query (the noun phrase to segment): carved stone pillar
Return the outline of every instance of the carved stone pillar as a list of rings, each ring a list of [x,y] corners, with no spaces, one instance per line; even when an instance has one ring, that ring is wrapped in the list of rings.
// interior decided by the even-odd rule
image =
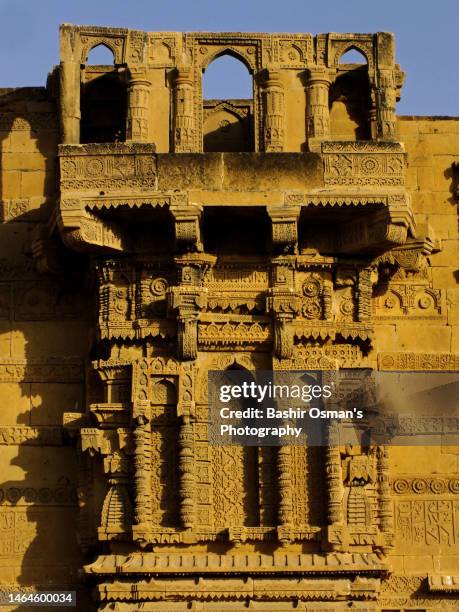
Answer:
[[[292,526],[293,522],[293,507],[292,484],[292,478],[291,461],[292,463],[291,448],[289,445],[283,445],[278,448],[278,468],[279,490],[279,521],[281,526]]]
[[[263,97],[264,123],[264,147],[266,152],[282,152],[284,149],[284,118],[285,112],[283,84],[280,78],[280,71],[270,69],[265,72],[267,72],[267,77],[264,83]]]
[[[326,449],[326,475],[328,487],[328,520],[330,524],[342,524],[343,519],[342,504],[343,489],[341,464],[339,447],[331,442]]]
[[[380,446],[377,450],[378,493],[379,497],[379,526],[383,539],[382,550],[385,554],[392,546],[393,535],[394,528],[393,515],[390,491],[389,458],[389,450],[387,446]]]
[[[328,524],[326,532],[326,548],[333,550],[342,550],[345,538],[343,520],[343,510],[342,506],[344,491],[340,449],[337,443],[336,434],[336,430],[334,426],[329,426],[329,435],[325,455],[325,466],[327,489],[327,514]]]
[[[148,537],[148,533],[151,527],[152,508],[151,503],[151,427],[150,420],[147,413],[147,407],[145,406],[144,414],[138,413],[133,420],[134,424],[134,429],[133,433],[134,441],[134,486],[135,496],[133,533],[135,541],[147,541]]]
[[[128,102],[127,115],[126,140],[140,142],[148,142],[149,138],[148,130],[149,119],[148,115],[149,107],[150,88],[151,83],[145,78],[145,74],[143,70],[130,69],[130,79],[128,83]]]
[[[177,68],[174,85],[174,152],[193,152],[194,148],[195,125],[194,112],[194,81],[192,68],[187,67]]]
[[[75,62],[66,61],[62,61],[60,65],[60,90],[59,95],[62,144],[79,144],[80,140],[80,120],[81,116],[80,107],[80,65]]]
[[[181,506],[180,511],[182,524],[185,528],[190,529],[195,525],[195,483],[194,460],[194,443],[192,419],[190,414],[184,413],[182,416],[182,421],[180,429],[179,440],[180,451],[179,456],[180,486],[180,490]]]
[[[168,290],[168,308],[170,313],[175,313],[177,318],[177,329],[178,333],[177,350],[179,359],[188,360],[196,359],[197,353],[197,328],[199,312],[207,307],[207,290],[203,286],[204,273],[215,263],[215,257],[210,255],[190,253],[178,256],[174,259],[178,269],[178,284]]]
[[[396,136],[396,88],[393,70],[387,69],[380,69],[378,72],[378,84],[376,92],[377,139],[381,140],[395,140]]]
[[[373,79],[370,78],[370,106],[368,116],[370,130],[371,140],[377,140],[378,136],[378,115],[377,106],[378,100],[377,89]]]
[[[359,271],[358,276],[357,298],[358,300],[358,321],[361,322],[365,321],[371,318],[372,283],[371,278],[372,274],[371,269],[366,268]]]
[[[309,78],[307,84],[307,133],[309,150],[319,152],[322,141],[329,140],[330,136],[329,90],[331,83],[330,74],[323,69],[319,70],[310,69]]]

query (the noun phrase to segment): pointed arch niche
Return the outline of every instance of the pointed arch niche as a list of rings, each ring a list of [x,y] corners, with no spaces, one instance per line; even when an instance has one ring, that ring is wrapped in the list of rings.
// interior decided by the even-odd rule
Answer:
[[[126,84],[116,66],[113,50],[103,43],[99,43],[91,49],[81,72],[81,143],[120,142],[125,141],[127,98],[127,91]]]
[[[253,127],[254,103],[254,84],[250,69],[241,57],[228,49],[215,56],[203,70],[202,88],[203,96],[203,151],[208,152],[227,152],[254,151],[254,131]]]
[[[361,50],[351,45],[339,58],[337,77],[330,89],[330,122],[331,140],[367,140],[371,138],[370,117],[371,103],[370,84],[367,58]]]

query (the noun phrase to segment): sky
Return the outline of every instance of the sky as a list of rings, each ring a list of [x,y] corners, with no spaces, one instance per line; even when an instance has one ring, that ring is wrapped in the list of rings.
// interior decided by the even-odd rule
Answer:
[[[225,31],[270,32],[365,32],[390,31],[396,35],[396,59],[407,75],[397,112],[401,115],[459,115],[459,0],[226,0],[49,0],[0,0],[0,87],[43,85],[52,66],[58,63],[58,28],[60,23],[114,26],[153,31]],[[217,70],[210,66],[206,78],[206,97],[227,97],[220,90],[230,87],[233,98],[243,97],[245,74],[230,69],[230,61],[227,70]]]

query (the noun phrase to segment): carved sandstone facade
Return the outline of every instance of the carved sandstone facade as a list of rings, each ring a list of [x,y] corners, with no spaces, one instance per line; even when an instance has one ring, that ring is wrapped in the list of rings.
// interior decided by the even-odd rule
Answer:
[[[459,480],[457,447],[395,448],[214,447],[207,442],[207,371],[214,369],[326,369],[366,367],[382,370],[459,370],[459,294],[457,286],[458,119],[397,117],[394,109],[403,82],[391,34],[323,34],[159,33],[64,25],[61,29],[61,63],[50,74],[46,88],[1,89],[0,394],[2,401],[0,448],[4,479],[0,486],[0,588],[77,588],[80,609],[132,611],[345,611],[458,610],[459,579]],[[227,53],[241,60],[253,76],[253,100],[202,100],[202,74],[212,60]],[[101,43],[113,52],[113,66],[87,66],[89,52]],[[364,65],[342,63],[348,49],[360,51]]]

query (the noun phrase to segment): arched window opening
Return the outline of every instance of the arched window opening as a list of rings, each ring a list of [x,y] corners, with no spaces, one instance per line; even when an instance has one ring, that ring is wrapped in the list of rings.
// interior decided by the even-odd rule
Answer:
[[[104,66],[113,65],[115,60],[113,51],[105,44],[101,43],[92,48],[89,53],[88,57],[86,61],[86,65],[91,65]]]
[[[370,138],[370,113],[371,103],[368,71],[364,67],[344,72],[336,80],[330,88],[330,116],[331,136],[332,140],[366,140]]]
[[[253,80],[248,70],[242,61],[228,54],[224,54],[213,61],[206,69],[203,76],[203,139],[204,151],[211,152],[252,151],[254,147],[253,142]]]
[[[81,128],[80,143],[121,142],[125,140],[127,97],[127,88],[121,76],[113,66],[114,58],[112,51],[102,44],[92,48],[88,58],[92,63],[86,67],[83,73],[83,81],[81,87]]]
[[[363,53],[359,50],[352,47],[342,54],[339,60],[339,64],[356,64],[363,65],[368,64],[367,59]]]

